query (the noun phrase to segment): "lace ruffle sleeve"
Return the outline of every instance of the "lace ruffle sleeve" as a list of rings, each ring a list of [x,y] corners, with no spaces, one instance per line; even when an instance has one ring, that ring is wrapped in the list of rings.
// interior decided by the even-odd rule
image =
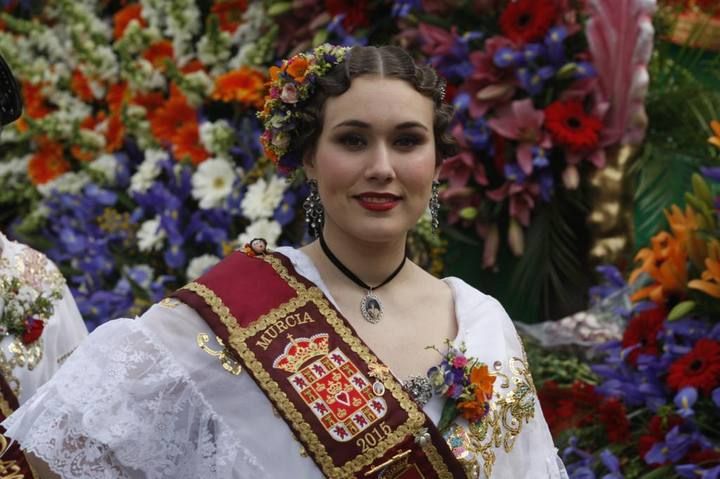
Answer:
[[[209,478],[268,477],[244,449],[222,417],[216,414],[185,370],[140,321],[120,319],[109,322],[95,330],[67,361],[57,374],[3,424],[7,429],[7,435],[47,463],[51,469],[65,478],[83,479],[112,478]]]

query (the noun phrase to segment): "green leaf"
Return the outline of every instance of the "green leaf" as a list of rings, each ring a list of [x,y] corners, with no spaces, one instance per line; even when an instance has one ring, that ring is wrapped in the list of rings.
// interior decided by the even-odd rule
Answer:
[[[453,399],[449,398],[445,401],[442,411],[441,417],[438,423],[438,429],[442,432],[446,430],[452,423],[459,414],[457,407],[457,401]]]
[[[696,305],[696,301],[688,300],[677,304],[673,308],[668,315],[668,321],[673,321],[681,318],[692,312]]]
[[[292,2],[272,2],[272,4],[267,10],[267,14],[272,17],[273,16],[277,16],[287,12],[292,9]]]

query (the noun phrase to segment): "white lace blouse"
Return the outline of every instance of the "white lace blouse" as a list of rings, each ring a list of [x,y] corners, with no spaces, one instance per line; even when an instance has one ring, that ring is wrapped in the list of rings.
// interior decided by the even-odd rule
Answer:
[[[311,458],[306,456],[284,421],[274,414],[270,402],[245,371],[236,376],[225,370],[218,358],[200,349],[195,341],[199,333],[214,334],[195,311],[181,303],[165,302],[154,306],[140,318],[113,320],[95,330],[50,382],[43,386],[31,400],[3,423],[8,435],[46,462],[63,478],[85,479],[112,478],[238,479],[323,478]],[[533,391],[518,397],[528,379],[523,350],[510,319],[496,300],[479,292],[457,278],[447,278],[446,282],[453,290],[459,329],[457,343],[465,342],[469,354],[495,367],[507,381],[496,381],[496,427],[503,440],[498,448],[487,440],[474,449],[483,470],[491,471],[491,478],[567,478]],[[333,300],[308,256],[291,248],[278,248],[279,252],[289,257],[299,273],[318,285]],[[516,417],[510,398],[535,401],[532,417]],[[435,397],[423,408],[435,423],[439,420],[442,405],[441,398]],[[458,438],[467,433],[466,424],[458,424]]]

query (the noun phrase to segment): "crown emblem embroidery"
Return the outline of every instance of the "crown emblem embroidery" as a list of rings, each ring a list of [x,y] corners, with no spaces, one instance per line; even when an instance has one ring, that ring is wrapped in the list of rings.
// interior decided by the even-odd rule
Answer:
[[[309,338],[299,338],[295,339],[291,334],[287,335],[290,342],[285,347],[284,352],[275,359],[272,366],[277,369],[281,369],[290,373],[296,373],[304,363],[313,358],[327,355],[329,351],[329,341],[327,333],[315,334]]]

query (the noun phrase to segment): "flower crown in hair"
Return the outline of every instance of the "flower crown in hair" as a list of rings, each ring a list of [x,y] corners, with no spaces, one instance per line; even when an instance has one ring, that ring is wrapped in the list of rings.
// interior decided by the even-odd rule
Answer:
[[[264,129],[261,139],[265,155],[276,164],[281,171],[289,172],[300,166],[302,161],[300,154],[294,150],[293,143],[296,137],[303,103],[315,94],[318,78],[327,74],[332,67],[343,62],[350,48],[328,44],[322,44],[309,53],[299,53],[284,61],[280,67],[270,67],[269,91],[265,98],[263,111],[257,113],[263,123]]]

